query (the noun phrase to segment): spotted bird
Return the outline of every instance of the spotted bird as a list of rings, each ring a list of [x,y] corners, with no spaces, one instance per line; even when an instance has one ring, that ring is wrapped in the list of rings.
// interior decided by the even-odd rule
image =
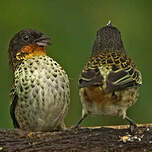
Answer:
[[[131,118],[129,118],[126,114],[127,109],[131,106],[136,103],[138,96],[138,90],[142,83],[142,77],[140,72],[137,68],[133,61],[129,58],[122,42],[121,37],[120,31],[109,22],[106,26],[101,28],[97,33],[97,36],[92,49],[92,54],[88,62],[82,71],[79,81],[79,92],[81,100],[82,106],[82,117],[75,127],[77,128],[85,118],[89,115],[110,115],[115,116],[117,115],[129,121],[132,132],[136,125]]]
[[[64,118],[67,113],[69,105],[70,99],[69,81],[66,73],[60,65],[46,54],[46,47],[50,44],[49,40],[50,38],[46,35],[36,30],[32,29],[24,29],[19,32],[15,34],[15,35],[11,40],[9,46],[9,60],[13,73],[14,77],[13,86],[11,92],[11,99],[10,114],[15,128],[19,128],[24,130],[33,131],[51,131],[57,129],[63,129],[64,125]]]

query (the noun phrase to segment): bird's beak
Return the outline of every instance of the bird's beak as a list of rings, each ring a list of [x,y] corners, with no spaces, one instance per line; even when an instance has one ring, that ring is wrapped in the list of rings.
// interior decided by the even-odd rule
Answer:
[[[41,37],[35,40],[35,43],[39,46],[47,46],[51,44],[49,41],[51,38],[50,37],[46,35],[42,35]]]

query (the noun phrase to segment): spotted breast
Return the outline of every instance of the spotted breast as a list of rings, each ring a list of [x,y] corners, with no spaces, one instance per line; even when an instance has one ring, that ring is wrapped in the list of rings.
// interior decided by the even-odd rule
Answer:
[[[18,97],[18,100],[15,111],[16,118],[19,123],[20,127],[27,130],[42,130],[46,131],[51,130],[58,127],[63,124],[65,114],[67,113],[69,102],[69,81],[67,76],[65,72],[58,63],[51,58],[47,56],[36,56],[21,63],[15,72],[15,82],[14,86]]]

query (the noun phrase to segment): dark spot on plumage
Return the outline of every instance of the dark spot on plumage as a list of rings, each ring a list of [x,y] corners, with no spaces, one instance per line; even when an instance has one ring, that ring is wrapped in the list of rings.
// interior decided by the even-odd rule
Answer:
[[[100,58],[96,58],[96,62],[99,63],[101,59]]]
[[[52,83],[54,80],[54,78],[51,78]],[[49,82],[48,85],[49,86],[50,86]]]
[[[111,53],[112,57],[115,57],[117,55],[115,54],[117,53],[113,52]]]
[[[23,69],[20,67],[19,66],[18,71],[21,71]]]
[[[119,64],[121,62],[118,60],[113,61],[117,64]]]
[[[124,69],[128,66],[125,62],[121,64],[122,68],[124,68]]]
[[[130,67],[128,66],[124,68],[126,69],[124,70],[129,71],[130,69]]]
[[[32,73],[35,71],[31,70],[29,71]]]
[[[35,66],[34,65],[34,69],[37,70],[39,68]]]
[[[120,58],[121,63],[122,62],[125,62],[127,60],[124,58]]]
[[[134,71],[133,67],[131,70],[130,68],[129,74],[132,75]]]
[[[118,55],[112,58],[116,59],[115,60],[119,59],[119,56]]]
[[[40,89],[35,89],[36,94],[38,94],[39,90]]]
[[[41,86],[41,89],[44,89],[44,86]]]
[[[139,74],[140,73],[136,72],[137,76],[137,78],[139,78]]]
[[[29,83],[25,82],[24,81],[23,86],[27,86],[28,84]]]
[[[130,65],[130,64],[127,63],[129,62],[124,62],[124,64],[126,67]]]
[[[32,84],[31,83],[31,87],[34,88],[36,86]]]
[[[113,90],[112,95],[113,96],[115,96],[115,92]]]
[[[79,83],[80,85],[83,81],[83,79],[79,79]]]
[[[25,66],[24,70],[26,71],[27,69]]]
[[[95,71],[95,72],[99,72],[99,70],[96,66]]]
[[[24,105],[22,104],[20,104],[21,109],[23,109]]]
[[[102,62],[105,62],[107,60],[103,59],[102,58]]]
[[[133,78],[134,80],[137,76],[137,74],[136,70],[133,74]]]
[[[46,75],[48,76],[45,78],[50,79],[50,75]]]
[[[29,93],[29,90],[25,90],[24,93],[25,95]]]
[[[39,87],[40,83],[38,80],[36,83]]]
[[[119,69],[114,63],[112,66],[112,70],[115,71],[117,71]]]
[[[23,89],[28,90],[29,88],[29,86],[27,86]]]
[[[59,93],[60,99],[62,96],[62,94],[60,90]]]
[[[34,63],[30,63],[30,66],[34,65],[32,64]]]
[[[24,87],[20,86],[20,92],[23,92],[23,88]]]
[[[44,91],[41,91],[41,94],[44,98]]]
[[[100,62],[102,63],[100,64],[104,64],[102,65],[106,64],[105,60],[104,60]]]
[[[24,83],[25,81],[26,80],[22,78],[22,82]]]
[[[36,94],[33,94],[33,98],[36,98]],[[36,103],[39,104],[39,103],[40,102]],[[38,100],[39,102],[39,99]]]
[[[18,81],[19,80],[15,79],[15,83],[18,83]]]
[[[63,84],[60,86],[64,89],[65,89],[64,86],[64,84]]]
[[[110,63],[108,64],[113,63],[112,59],[110,57],[107,61],[107,63]]]
[[[28,99],[28,96],[24,95],[24,99]]]
[[[29,104],[25,104],[24,107],[28,108],[29,106]]]
[[[106,57],[108,59],[111,57],[109,53]]]
[[[54,76],[56,79],[57,75],[58,74],[53,74],[53,78]]]

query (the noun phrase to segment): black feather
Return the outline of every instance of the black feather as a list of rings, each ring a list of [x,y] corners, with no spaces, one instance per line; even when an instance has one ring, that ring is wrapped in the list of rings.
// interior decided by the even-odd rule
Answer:
[[[124,89],[131,87],[138,87],[141,85],[137,83],[136,79],[133,78],[131,74],[130,76],[130,73],[124,70],[122,70],[118,72],[113,72],[113,71],[109,73],[109,75],[107,77],[106,82],[107,86],[106,90],[109,92],[111,92]]]
[[[100,72],[98,68],[99,67],[94,67],[94,68],[86,70],[86,71],[81,73],[81,78],[79,80],[79,87],[81,88],[91,86],[102,86],[103,84],[103,77]]]
[[[20,127],[16,119],[15,114],[15,109],[17,104],[18,98],[17,94],[15,93],[13,93],[13,99],[12,103],[10,107],[10,114],[13,121],[14,128],[20,128]]]

